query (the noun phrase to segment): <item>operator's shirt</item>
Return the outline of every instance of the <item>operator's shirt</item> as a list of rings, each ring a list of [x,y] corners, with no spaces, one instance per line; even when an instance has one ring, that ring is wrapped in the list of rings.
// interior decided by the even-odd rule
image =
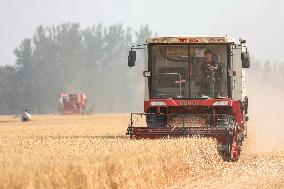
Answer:
[[[216,78],[217,74],[218,76],[218,72],[220,69],[220,63],[215,61],[212,61],[208,63],[204,62],[202,63],[201,67],[201,71],[204,77],[205,78],[212,77]]]

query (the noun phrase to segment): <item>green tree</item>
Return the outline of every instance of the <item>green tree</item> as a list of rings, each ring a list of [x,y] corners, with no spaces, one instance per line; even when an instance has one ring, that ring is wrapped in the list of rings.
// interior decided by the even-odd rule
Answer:
[[[15,113],[15,110],[19,109],[18,106],[17,100],[20,96],[18,95],[18,91],[15,91],[15,89],[18,89],[18,83],[16,77],[17,71],[15,67],[13,66],[3,66],[1,67],[0,68],[0,113],[3,114],[8,114]]]
[[[39,26],[31,39],[24,39],[14,52],[16,59],[16,65],[8,67],[0,67],[0,85],[1,89],[0,96],[0,113],[19,113],[25,109],[29,109],[34,113],[53,113],[57,110],[58,104],[58,96],[61,92],[74,93],[78,93],[83,92],[87,94],[89,107],[95,106],[96,112],[115,112],[130,111],[135,109],[137,99],[143,100],[143,91],[139,90],[143,87],[143,78],[141,74],[143,67],[142,56],[138,54],[139,64],[131,71],[127,66],[127,53],[133,41],[140,42],[152,34],[148,26],[141,27],[139,31],[134,32],[135,37],[133,37],[133,32],[130,28],[126,28],[119,24],[105,27],[101,24],[92,26],[85,29],[81,29],[79,23],[66,23],[58,26],[47,27]]]

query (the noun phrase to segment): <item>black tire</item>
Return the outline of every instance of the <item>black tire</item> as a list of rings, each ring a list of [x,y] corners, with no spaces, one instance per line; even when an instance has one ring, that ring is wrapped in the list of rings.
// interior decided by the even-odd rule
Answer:
[[[244,108],[245,111],[245,115],[249,114],[248,113],[248,97],[246,95],[244,100],[245,108],[244,106],[245,110]]]

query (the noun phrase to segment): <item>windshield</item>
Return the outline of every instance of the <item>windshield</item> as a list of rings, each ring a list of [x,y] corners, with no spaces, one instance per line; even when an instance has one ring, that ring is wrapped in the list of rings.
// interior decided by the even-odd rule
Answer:
[[[226,97],[228,96],[227,83],[227,45],[154,45],[150,47],[150,58],[149,67],[151,70],[152,76],[150,79],[150,94],[152,98],[207,98]]]

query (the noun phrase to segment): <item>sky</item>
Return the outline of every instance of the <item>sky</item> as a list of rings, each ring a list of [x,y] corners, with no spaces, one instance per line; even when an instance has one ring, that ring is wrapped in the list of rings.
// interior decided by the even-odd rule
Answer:
[[[15,64],[15,58],[13,51],[21,42],[25,38],[31,38],[39,25],[47,26],[58,25],[67,22],[79,22],[83,28],[89,26],[101,23],[107,26],[114,24],[121,24],[137,29],[142,25],[148,24],[152,30],[160,36],[191,35],[227,35],[233,37],[237,40],[241,36],[246,39],[251,56],[256,59],[263,61],[269,60],[273,62],[284,62],[284,48],[282,47],[284,43],[284,1],[278,0],[177,0],[173,1],[167,0],[23,0],[0,0],[0,65],[11,64]]]

